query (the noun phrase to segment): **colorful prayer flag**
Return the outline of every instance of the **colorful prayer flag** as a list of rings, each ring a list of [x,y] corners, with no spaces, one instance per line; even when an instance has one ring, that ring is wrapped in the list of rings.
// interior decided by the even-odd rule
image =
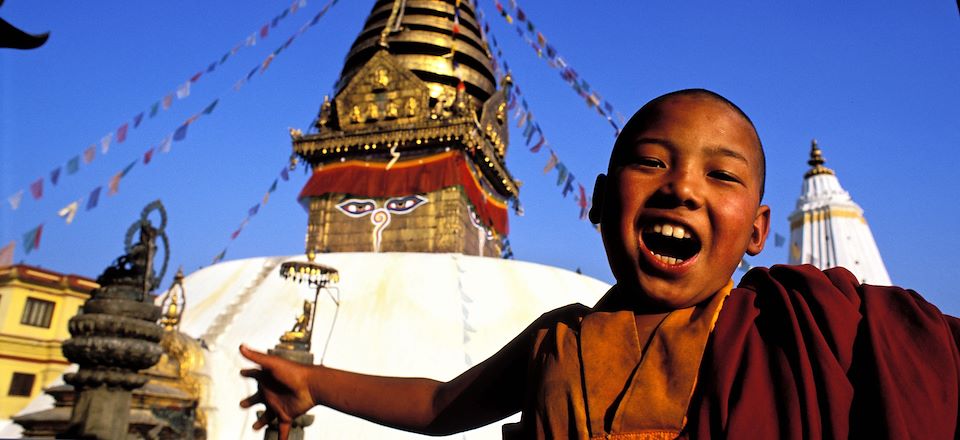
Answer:
[[[562,185],[564,181],[565,181],[567,177],[568,171],[566,167],[563,163],[558,162],[556,167],[558,171],[558,178],[556,184],[558,186]]]
[[[119,192],[119,185],[120,181],[123,176],[123,172],[119,172],[113,176],[112,176],[108,184],[108,196],[112,196]]]
[[[235,240],[239,235],[242,230],[242,228],[239,228],[233,232],[230,237],[231,240]]]
[[[219,102],[219,98],[217,98],[206,107],[202,112],[202,113],[207,115],[211,114],[218,103]]]
[[[23,235],[23,246],[26,253],[29,254],[33,250],[39,248],[43,228],[43,224],[41,224],[36,227]]]
[[[117,129],[116,136],[117,143],[123,143],[126,139],[127,134],[128,130],[128,123],[125,123],[122,125]]]
[[[178,99],[183,99],[189,96],[190,92],[190,86],[191,82],[188,80],[177,88],[176,95]]]
[[[143,112],[139,112],[134,118],[134,128],[137,128],[143,120],[144,114]]]
[[[149,117],[152,118],[157,114],[160,106],[160,101],[156,101],[158,102],[153,103],[150,110]]]
[[[550,157],[548,161],[543,170],[543,174],[549,173],[558,163],[558,158],[552,150],[550,150]]]
[[[259,210],[260,206],[260,204],[257,204],[249,209],[248,212],[248,216],[251,217],[257,214]]]
[[[203,71],[199,71],[193,75],[190,79],[190,81],[191,83],[195,83],[199,80],[202,75]]]
[[[225,256],[227,250],[223,249],[220,253],[215,256],[211,264],[215,264],[223,260]]]
[[[278,181],[279,180],[275,179],[272,184],[268,190],[269,193],[271,193],[275,191],[277,189]]]
[[[253,33],[247,37],[246,42],[245,41],[246,46],[254,46],[256,43],[256,33]],[[229,55],[230,54],[225,54],[221,60],[220,64],[223,64],[226,60]]]
[[[79,168],[79,160],[80,160],[79,156],[75,156],[67,162],[66,169],[67,174],[71,175],[76,173]]]
[[[61,171],[61,167],[58,167],[52,171],[51,172],[50,179],[53,185],[57,185],[60,175]]]
[[[262,39],[267,37],[269,30],[269,25],[266,24],[262,26],[262,28],[260,30],[260,38]]]
[[[15,240],[11,240],[7,245],[0,249],[0,267],[9,266],[13,265],[14,257],[14,253],[16,244]]]
[[[14,211],[18,208],[22,200],[23,194],[23,190],[21,190],[16,193],[8,197],[8,201]]]
[[[775,247],[779,248],[783,246],[785,242],[786,238],[778,233],[775,233],[774,236]]]
[[[546,142],[546,140],[541,131],[540,136],[540,140],[529,150],[534,153],[538,153],[542,147]]]
[[[582,184],[578,184],[579,195],[578,200],[578,205],[581,209],[579,218],[582,220],[587,218],[588,210],[589,203],[586,194],[585,189]]]
[[[172,104],[173,100],[173,96],[172,94],[168,94],[163,98],[162,105],[163,109],[166,110],[170,108]]]
[[[144,165],[149,164],[152,159],[155,149],[152,147],[146,151],[144,155],[143,160]]]
[[[91,210],[97,206],[100,194],[102,187],[99,186],[92,190],[87,200],[86,209],[87,211]]]
[[[111,132],[103,137],[100,142],[101,146],[101,150],[104,155],[108,153],[111,141],[112,141],[113,133]]]
[[[270,196],[270,192],[268,191],[269,192],[265,193],[262,199],[261,204],[264,205],[268,203]]]
[[[31,194],[34,199],[38,199],[42,198],[43,192],[43,178],[40,178],[34,182],[29,186]]]
[[[268,67],[272,61],[275,57],[275,55],[271,54],[262,62],[260,70],[261,75]]]
[[[210,73],[214,71],[217,65],[217,63],[216,62],[212,62],[208,67],[206,71],[208,73]]]
[[[169,153],[171,148],[171,136],[167,134],[161,142],[158,148],[161,152],[165,153]]]
[[[286,167],[283,167],[280,173],[280,175],[284,182],[289,180],[289,174],[288,167],[284,166]]]
[[[573,173],[569,174],[563,189],[562,192],[563,197],[566,197],[568,193],[573,191],[574,189],[572,184],[574,180],[575,179]]]
[[[95,156],[96,145],[90,145],[83,153],[83,160],[85,164],[88,164],[92,162]]]
[[[74,219],[78,209],[79,203],[79,199],[78,201],[74,201],[58,211],[58,216],[65,218],[66,224],[71,224]]]
[[[189,124],[185,123],[179,127],[175,132],[173,136],[173,141],[180,141],[184,139],[186,137]]]
[[[134,160],[125,167],[121,172],[121,176],[125,177],[135,165],[137,162],[137,160]]]

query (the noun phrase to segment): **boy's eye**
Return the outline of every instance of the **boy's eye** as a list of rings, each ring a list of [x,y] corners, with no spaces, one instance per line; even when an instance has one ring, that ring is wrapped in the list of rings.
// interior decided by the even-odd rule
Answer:
[[[656,158],[652,157],[642,157],[637,159],[636,159],[635,163],[640,166],[646,167],[661,168],[667,168],[664,162]]]
[[[740,182],[740,179],[736,176],[726,171],[719,170],[708,173],[708,176],[712,178],[724,181],[735,182]]]

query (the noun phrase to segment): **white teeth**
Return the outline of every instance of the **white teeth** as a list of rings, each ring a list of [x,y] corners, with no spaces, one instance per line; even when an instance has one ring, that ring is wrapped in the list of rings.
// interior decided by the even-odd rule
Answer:
[[[646,231],[660,234],[667,237],[671,237],[679,239],[690,239],[692,236],[689,231],[682,226],[663,223],[665,224],[657,224],[647,227]]]
[[[672,237],[680,239],[684,237],[685,233],[685,231],[683,227],[674,227]]]
[[[672,265],[676,265],[682,263],[683,263],[684,260],[672,257],[665,256],[658,254],[654,254],[657,259],[662,262],[666,264]]]

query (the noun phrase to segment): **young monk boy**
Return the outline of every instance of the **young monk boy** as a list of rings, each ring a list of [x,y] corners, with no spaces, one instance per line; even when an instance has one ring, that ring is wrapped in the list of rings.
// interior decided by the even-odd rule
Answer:
[[[381,424],[419,433],[442,435],[472,429],[522,411],[521,423],[504,426],[504,438],[579,438],[665,439],[672,438],[954,438],[957,434],[960,355],[957,348],[958,320],[944,315],[913,292],[897,288],[862,285],[845,269],[819,270],[811,266],[778,266],[751,270],[734,290],[730,278],[744,253],[754,255],[762,251],[769,227],[770,209],[761,203],[765,174],[764,152],[753,124],[736,105],[708,90],[681,90],[656,98],[639,110],[616,141],[607,174],[597,177],[590,219],[600,226],[608,260],[617,282],[593,309],[574,304],[545,314],[492,357],[445,384],[430,379],[378,377],[295,363],[240,347],[243,355],[261,366],[240,373],[258,380],[259,391],[241,402],[244,408],[263,402],[268,408],[254,425],[257,430],[276,417],[284,439],[293,418],[320,404]]]

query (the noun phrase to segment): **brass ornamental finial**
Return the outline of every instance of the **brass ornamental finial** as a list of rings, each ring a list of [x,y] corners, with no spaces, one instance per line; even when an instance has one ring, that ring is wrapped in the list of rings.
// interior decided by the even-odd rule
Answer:
[[[804,177],[807,178],[817,175],[824,174],[834,175],[834,171],[831,169],[824,166],[825,160],[822,155],[822,152],[818,146],[818,141],[814,138],[811,142],[810,158],[807,163],[812,167],[805,173]]]

